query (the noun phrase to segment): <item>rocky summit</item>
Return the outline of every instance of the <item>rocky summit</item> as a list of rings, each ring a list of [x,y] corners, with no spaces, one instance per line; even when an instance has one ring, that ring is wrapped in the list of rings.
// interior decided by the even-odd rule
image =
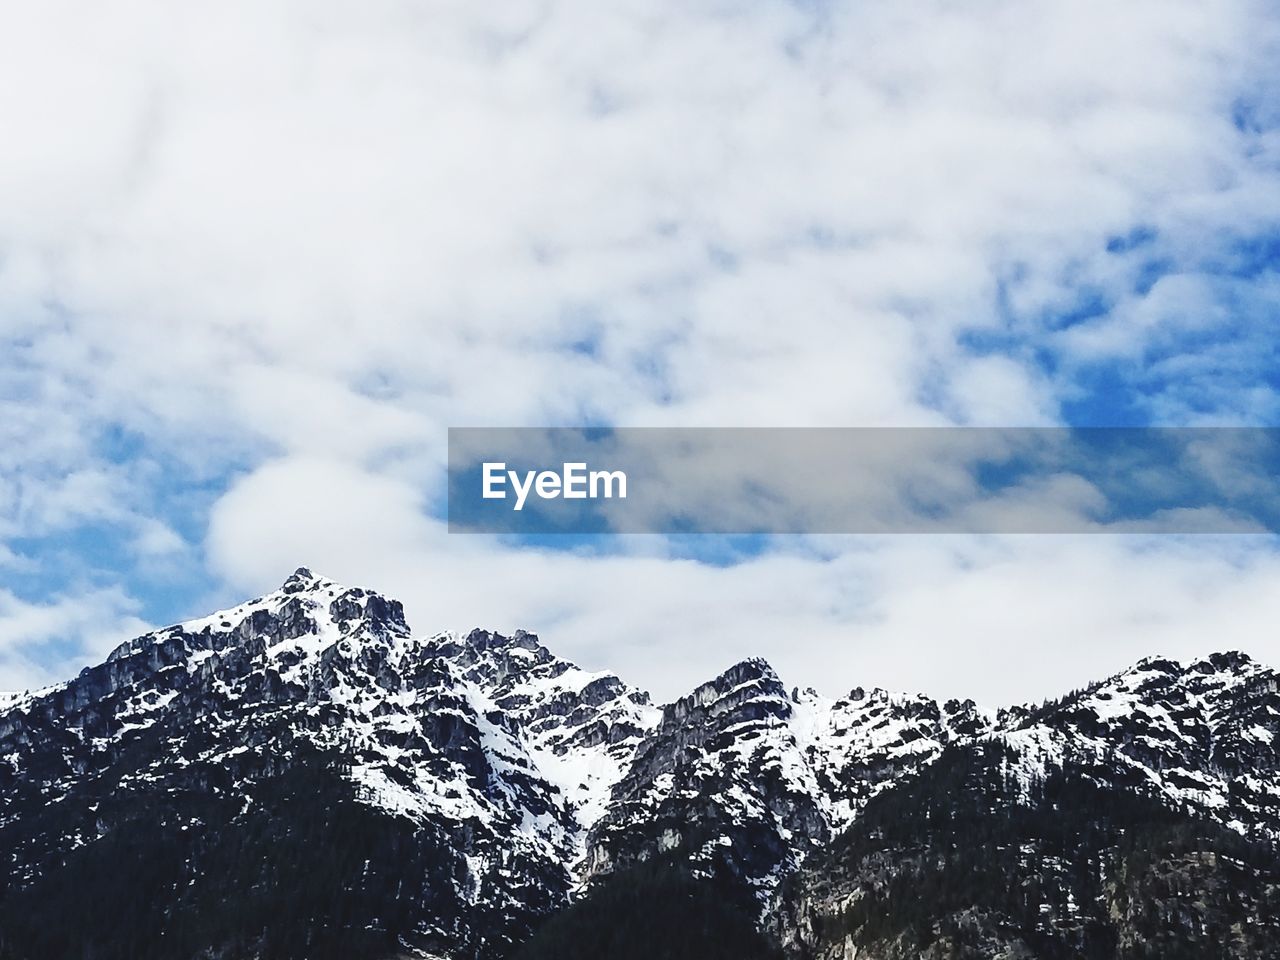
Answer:
[[[787,957],[793,960],[905,960],[909,958],[1280,957],[1280,779],[1278,675],[1240,653],[1219,653],[1188,665],[1155,658],[1052,702],[997,711],[860,687],[835,700],[786,686],[765,661],[744,660],[672,703],[660,706],[613,674],[587,672],[553,654],[530,632],[415,635],[399,602],[298,569],[274,594],[133,639],[65,684],[0,697],[0,959],[166,960],[613,957]]]

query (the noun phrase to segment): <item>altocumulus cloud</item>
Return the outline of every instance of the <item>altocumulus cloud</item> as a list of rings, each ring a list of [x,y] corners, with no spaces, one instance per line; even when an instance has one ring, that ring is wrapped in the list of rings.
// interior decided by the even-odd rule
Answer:
[[[789,542],[729,564],[703,564],[663,542],[625,543],[589,555],[446,537],[439,522],[445,425],[575,423],[735,425],[1048,424],[1063,422],[1274,422],[1277,366],[1269,341],[1280,217],[1276,14],[1263,2],[696,3],[513,3],[229,3],[197,12],[145,1],[110,7],[51,2],[9,12],[0,39],[0,344],[0,537],[11,594],[0,620],[6,686],[99,653],[100,643],[56,615],[76,595],[117,597],[103,621],[168,619],[270,584],[300,562],[404,595],[419,630],[486,624],[535,627],[590,665],[612,665],[668,694],[747,652],[773,657],[801,683],[826,673],[913,686],[967,686],[992,698],[1062,683],[1071,664],[1045,652],[1084,633],[1106,666],[1145,652],[1221,645],[1224,631],[1263,656],[1271,541]],[[1000,672],[973,654],[986,643],[1009,653]]]

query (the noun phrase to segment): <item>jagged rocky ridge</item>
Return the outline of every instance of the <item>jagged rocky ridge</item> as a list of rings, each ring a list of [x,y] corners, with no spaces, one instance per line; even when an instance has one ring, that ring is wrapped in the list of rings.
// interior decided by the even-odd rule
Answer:
[[[868,960],[915,956],[1109,956],[1154,936],[1144,897],[1186,881],[1235,891],[1212,917],[1186,919],[1186,944],[1223,922],[1243,957],[1274,944],[1274,846],[1280,835],[1277,675],[1240,654],[1221,654],[1188,666],[1154,659],[1053,704],[991,713],[964,702],[857,689],[837,701],[785,687],[766,662],[750,659],[660,709],[614,675],[590,673],[552,655],[531,633],[413,636],[398,602],[299,570],[274,594],[130,641],[65,685],[0,699],[0,853],[9,867],[0,895],[0,957],[504,957],[580,891],[639,865],[663,862],[741,892],[753,921],[793,957]],[[1011,904],[956,891],[954,877],[988,870],[1036,891]],[[937,915],[906,911],[898,901],[920,883],[938,883]],[[1048,824],[1088,809],[1072,859]],[[1133,867],[1137,826],[1155,823],[1165,831],[1142,853],[1163,869]],[[1021,859],[1002,859],[1000,835]],[[72,909],[90,917],[82,925],[64,920]]]

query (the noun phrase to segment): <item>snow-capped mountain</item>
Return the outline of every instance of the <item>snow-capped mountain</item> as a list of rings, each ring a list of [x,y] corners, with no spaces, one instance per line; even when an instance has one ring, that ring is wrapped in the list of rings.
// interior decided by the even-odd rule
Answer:
[[[1015,710],[1006,715],[1002,738],[1015,749],[1030,777],[1043,777],[1045,770],[1069,761],[1091,765],[1090,775],[1103,785],[1153,794],[1169,805],[1188,808],[1241,834],[1272,841],[1280,837],[1280,780],[1276,775],[1280,758],[1280,699],[1276,673],[1238,652],[1217,654],[1187,665],[1152,657],[1082,692],[1027,714]]]
[[[869,798],[901,776],[928,764],[949,741],[986,734],[992,722],[970,702],[940,705],[924,697],[894,696],[882,690],[857,690],[834,702],[810,690],[788,692],[772,668],[761,659],[746,660],[667,707],[613,792],[607,813],[590,833],[587,875],[609,871],[673,849],[688,850],[690,860],[704,871],[725,870],[749,884],[763,905],[779,881],[849,824]]]
[[[603,814],[612,789],[629,765],[640,742],[656,724],[661,713],[650,704],[648,694],[632,689],[611,673],[591,673],[553,655],[531,634],[519,630],[510,638],[478,630],[462,638],[445,634],[430,639],[424,652],[449,662],[462,678],[518,731],[541,776],[555,787],[579,828],[588,828]]]
[[[0,829],[12,867],[10,883],[39,879],[80,848],[95,845],[129,815],[129,797],[141,808],[159,799],[175,828],[196,837],[209,821],[169,798],[195,791],[216,805],[232,829],[252,822],[264,785],[295,769],[319,767],[330,773],[335,800],[344,797],[404,824],[416,843],[428,843],[432,875],[424,879],[437,906],[414,919],[412,942],[478,951],[499,950],[567,897],[582,819],[598,807],[647,719],[645,701],[609,676],[592,676],[552,657],[527,633],[504,639],[481,633],[411,639],[400,604],[363,589],[344,587],[300,569],[277,592],[219,613],[134,639],[67,684],[8,700],[0,714]]]
[[[1280,836],[1280,701],[1275,673],[1238,654],[1220,654],[1187,666],[1155,659],[1054,703],[990,713],[972,704],[858,688],[836,701],[786,686],[766,662],[748,659],[661,708],[611,673],[591,673],[555,656],[529,632],[414,635],[399,602],[298,570],[276,592],[219,613],[140,636],[64,685],[0,697],[0,855],[10,867],[0,894],[0,958],[80,956],[142,958],[507,957],[548,917],[637,867],[662,864],[740,893],[750,919],[796,957],[896,957],[876,925],[840,925],[884,877],[907,876],[940,821],[931,783],[951,783],[956,804],[984,812],[1039,809],[1057,786],[1124,797],[1273,849]],[[893,852],[866,846],[905,830]],[[1071,925],[1053,912],[1056,937]]]
[[[1280,957],[1280,752],[1280,699],[1276,674],[1239,653],[1222,653],[1188,664],[1150,658],[1105,681],[1041,707],[1002,710],[984,736],[959,738],[932,762],[865,805],[843,834],[795,870],[767,918],[790,956],[816,960],[912,960],[919,957],[1258,958]]]

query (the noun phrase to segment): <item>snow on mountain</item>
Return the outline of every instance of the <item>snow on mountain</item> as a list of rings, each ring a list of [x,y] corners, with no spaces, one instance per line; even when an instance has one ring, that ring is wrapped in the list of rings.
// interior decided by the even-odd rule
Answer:
[[[680,856],[698,872],[734,878],[765,907],[805,861],[852,825],[870,801],[911,777],[924,777],[945,752],[996,740],[1007,746],[1012,779],[1028,797],[1050,771],[1068,766],[1107,788],[1142,793],[1255,838],[1280,839],[1280,702],[1276,674],[1239,654],[1217,654],[1186,666],[1155,658],[1055,703],[988,713],[972,703],[857,688],[838,700],[786,687],[767,662],[749,659],[660,709],[611,673],[588,672],[554,655],[530,632],[412,635],[399,603],[362,588],[346,587],[301,568],[272,594],[131,640],[66,684],[0,698],[0,835],[16,883],[29,882],[74,851],[108,836],[143,804],[180,830],[212,830],[202,797],[232,812],[222,831],[247,822],[273,797],[268,785],[293,770],[308,769],[367,810],[396,824],[389,851],[407,843],[431,870],[395,882],[421,885],[403,942],[419,951],[466,943],[476,956],[496,955],[583,884],[656,856]]]
[[[634,763],[614,790],[607,812],[590,834],[586,871],[592,877],[670,850],[684,849],[706,870],[725,868],[763,893],[772,888],[781,874],[803,858],[809,845],[827,840],[829,830],[818,799],[819,789],[811,766],[803,759],[790,725],[793,705],[775,672],[762,660],[750,660],[739,664],[664,709],[659,724],[637,752]]]
[[[290,769],[316,766],[346,781],[355,800],[425,831],[439,864],[432,892],[439,912],[455,918],[450,927],[419,931],[462,943],[471,936],[468,911],[491,914],[488,931],[526,928],[530,917],[564,899],[577,830],[560,791],[542,776],[523,736],[508,714],[431,643],[411,639],[400,604],[363,589],[345,587],[300,569],[278,591],[228,610],[154,632],[119,646],[104,662],[54,690],[25,699],[0,714],[0,829],[19,823],[11,855],[20,874],[35,876],[63,851],[89,844],[104,828],[98,813],[99,797],[136,798],[138,807],[195,790],[250,814],[266,784]],[[174,813],[194,831],[202,818],[179,807]],[[55,818],[52,804],[79,815]]]
[[[425,646],[430,655],[446,659],[521,732],[524,743],[541,776],[559,791],[579,827],[588,828],[602,815],[612,789],[628,767],[640,742],[657,723],[661,712],[651,705],[647,694],[632,689],[611,673],[591,673],[552,655],[533,634],[518,630],[511,638],[476,629],[464,637],[446,634],[432,638]]]
[[[944,705],[922,695],[897,695],[881,689],[856,688],[844,698],[832,701],[810,690],[793,692],[792,726],[799,750],[813,769],[823,810],[834,832],[846,828],[871,796],[892,785],[899,777],[915,771],[933,760],[947,744],[983,736],[991,732],[995,714],[981,710],[971,701],[948,700]]]
[[[589,836],[586,874],[596,876],[677,848],[690,850],[690,859],[706,872],[727,871],[749,885],[764,904],[781,878],[848,825],[872,795],[931,762],[947,743],[989,732],[992,719],[969,702],[940,705],[925,697],[895,696],[881,690],[854,690],[847,698],[831,701],[810,690],[788,692],[772,668],[763,660],[747,660],[663,709],[662,719],[637,752],[634,764],[615,789],[607,812]]]
[[[1088,767],[1098,782],[1155,795],[1170,806],[1189,809],[1243,834],[1280,840],[1280,785],[1277,740],[1280,729],[1280,697],[1277,674],[1237,652],[1215,654],[1187,665],[1163,658],[1149,658],[1111,678],[1063,700],[1032,711],[1013,711],[1007,716],[1001,736],[1023,756],[1023,777],[1042,777],[1047,769],[1069,762]]]
[[[411,636],[400,604],[365,589],[346,587],[301,568],[275,592],[217,613],[155,631],[118,646],[104,662],[65,684],[8,699],[0,707],[0,828],[20,818],[33,824],[32,809],[98,792],[108,786],[119,794],[169,792],[204,785],[245,812],[254,808],[259,783],[317,751],[329,757],[358,802],[415,825],[445,832],[457,856],[445,896],[466,906],[536,915],[571,889],[570,868],[581,856],[586,827],[603,813],[610,791],[660,712],[610,673],[590,673],[551,655],[530,633]],[[88,798],[82,822],[25,831],[15,859],[32,875],[42,857],[91,842],[98,828]],[[541,887],[536,898],[518,891]]]
[[[55,792],[61,784],[107,768],[154,728],[175,727],[167,732],[181,740],[184,730],[170,721],[199,718],[217,724],[227,720],[226,708],[241,707],[263,715],[290,705],[314,705],[324,685],[337,684],[333,665],[340,651],[385,652],[408,634],[400,604],[362,590],[345,588],[300,569],[279,591],[219,613],[149,633],[117,647],[102,664],[84,669],[75,680],[26,695],[8,706],[0,720],[0,760],[17,776],[28,761],[38,761],[44,788]],[[233,748],[200,730],[185,739],[206,745],[205,753],[180,758],[185,762],[214,758],[221,751]],[[155,764],[176,762],[175,754],[156,751]]]

